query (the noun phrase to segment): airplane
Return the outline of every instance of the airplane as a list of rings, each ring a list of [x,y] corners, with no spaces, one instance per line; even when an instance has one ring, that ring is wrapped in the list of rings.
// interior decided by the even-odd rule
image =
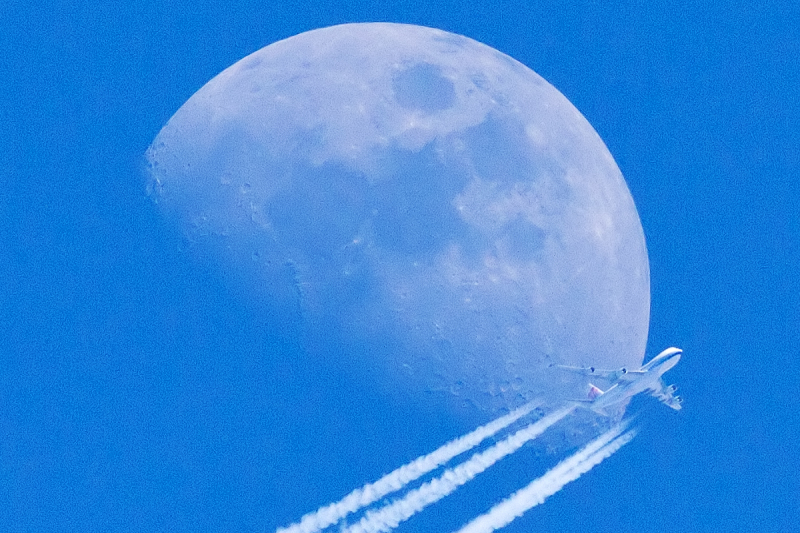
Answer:
[[[575,400],[577,404],[604,416],[610,416],[609,408],[617,405],[642,392],[648,392],[669,407],[675,410],[681,410],[682,398],[674,394],[678,388],[674,385],[666,385],[661,376],[677,364],[683,351],[678,348],[672,347],[663,351],[638,370],[630,370],[623,368],[616,370],[601,370],[594,367],[576,367],[551,364],[550,366],[591,376],[595,376],[612,381],[612,386],[605,391],[590,383],[590,388],[587,399],[581,400]]]

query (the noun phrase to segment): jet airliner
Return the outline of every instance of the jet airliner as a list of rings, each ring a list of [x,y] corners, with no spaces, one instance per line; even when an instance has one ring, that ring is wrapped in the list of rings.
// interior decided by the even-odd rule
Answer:
[[[675,385],[666,385],[661,376],[677,364],[682,354],[682,349],[672,347],[663,351],[638,370],[630,370],[623,368],[616,370],[601,370],[594,367],[577,367],[558,365],[550,365],[558,368],[608,380],[613,384],[605,391],[590,383],[590,389],[587,399],[577,400],[578,404],[605,416],[610,416],[609,409],[625,401],[642,392],[648,392],[669,407],[675,410],[681,410],[682,398],[674,394],[677,389]]]

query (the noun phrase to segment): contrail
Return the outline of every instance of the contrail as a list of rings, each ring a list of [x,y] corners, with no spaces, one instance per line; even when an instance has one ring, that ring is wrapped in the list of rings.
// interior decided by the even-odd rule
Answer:
[[[625,427],[621,426],[605,433],[543,475],[492,508],[487,513],[476,518],[461,528],[457,533],[491,533],[505,526],[532,508],[542,503],[550,496],[561,490],[565,485],[575,480],[621,448],[635,436],[636,431],[632,430],[620,435]]]
[[[338,502],[332,503],[302,517],[300,521],[284,528],[277,529],[276,533],[317,533],[336,523],[349,514],[371,504],[389,494],[402,488],[411,482],[445,464],[455,457],[471,449],[528,414],[542,402],[533,401],[467,434],[451,441],[434,451],[418,458],[388,474],[376,481],[353,491]]]
[[[410,491],[402,498],[374,511],[367,511],[361,520],[343,531],[343,533],[369,533],[388,532],[429,505],[450,494],[501,459],[515,452],[527,442],[534,439],[574,410],[576,406],[570,406],[561,409],[522,429],[482,452],[477,453],[461,464],[444,472],[441,476],[425,483],[418,488]]]

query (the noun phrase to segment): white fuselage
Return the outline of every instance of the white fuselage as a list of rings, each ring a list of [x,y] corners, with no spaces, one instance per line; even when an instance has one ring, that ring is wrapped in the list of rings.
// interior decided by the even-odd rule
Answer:
[[[677,364],[681,356],[681,351],[666,350],[642,367],[640,371],[625,374],[611,387],[592,402],[591,409],[605,414],[606,408],[622,402],[642,392],[649,390],[657,390],[661,388],[660,379],[662,375]]]

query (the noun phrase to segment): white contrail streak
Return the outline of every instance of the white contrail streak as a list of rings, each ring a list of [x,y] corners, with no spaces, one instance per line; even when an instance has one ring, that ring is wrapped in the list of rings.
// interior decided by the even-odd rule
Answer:
[[[471,449],[528,414],[541,403],[533,401],[506,415],[495,420],[461,437],[452,440],[433,452],[418,458],[388,474],[376,481],[353,491],[338,502],[332,503],[302,517],[300,521],[284,528],[277,529],[276,533],[317,533],[336,523],[349,514],[371,504],[389,494],[402,488],[411,482],[445,464],[455,457]]]
[[[561,409],[522,429],[482,452],[477,453],[461,464],[444,472],[441,476],[423,484],[418,488],[410,491],[402,498],[374,511],[367,511],[362,519],[357,523],[344,530],[344,533],[369,533],[388,532],[429,505],[450,494],[501,459],[515,452],[527,442],[534,439],[575,409],[574,405]]]
[[[542,503],[550,496],[558,492],[567,484],[575,480],[613,454],[632,439],[636,433],[634,429],[620,436],[625,427],[619,427],[609,431],[599,437],[570,457],[564,460],[541,477],[535,480],[526,487],[516,492],[492,508],[487,513],[476,518],[461,528],[457,533],[491,533],[505,526],[532,508]]]

